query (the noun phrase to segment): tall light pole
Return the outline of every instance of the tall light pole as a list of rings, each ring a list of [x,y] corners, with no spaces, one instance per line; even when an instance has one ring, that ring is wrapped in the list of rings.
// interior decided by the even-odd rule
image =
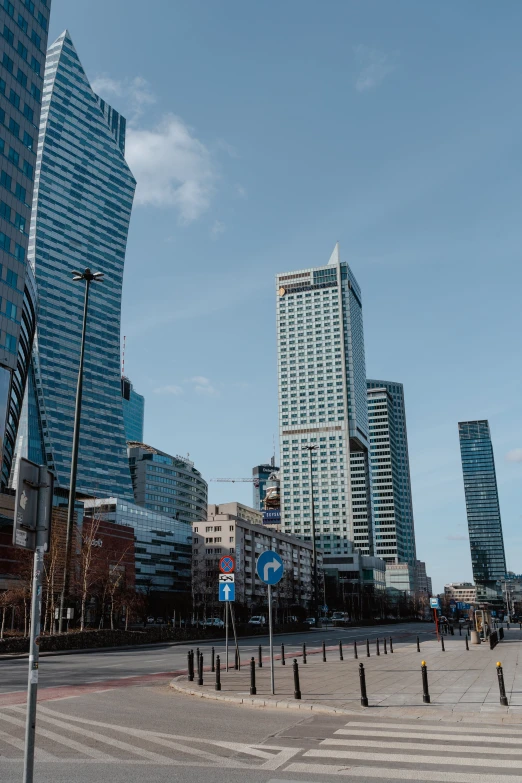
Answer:
[[[59,609],[59,633],[63,632],[65,600],[69,590],[70,570],[70,560],[74,511],[76,495],[77,464],[78,460],[80,421],[82,403],[83,375],[85,346],[89,291],[91,282],[103,280],[104,274],[100,272],[92,272],[88,267],[82,272],[72,271],[73,281],[85,281],[85,293],[79,368],[77,386],[72,449],[69,497],[67,520],[63,581]]]
[[[317,450],[317,445],[308,445],[303,447],[309,452],[310,481],[311,499],[311,524],[312,542],[313,546],[312,551],[313,587],[312,614],[317,620],[318,577],[317,570],[317,555],[315,529],[315,511],[313,486],[312,463],[312,453]]]

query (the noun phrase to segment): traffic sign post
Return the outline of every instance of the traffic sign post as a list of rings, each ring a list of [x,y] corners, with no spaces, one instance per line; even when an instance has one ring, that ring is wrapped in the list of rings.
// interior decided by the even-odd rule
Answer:
[[[235,600],[235,585],[234,581],[235,563],[234,557],[230,555],[226,555],[220,558],[219,563],[220,578],[219,581],[219,600],[225,602],[225,637],[226,659],[226,671],[229,672],[229,644],[228,640],[229,634],[229,606],[230,602]],[[228,581],[222,581],[224,576],[229,576]],[[224,589],[226,584],[228,589]]]
[[[440,610],[440,602],[438,597],[430,597],[430,606],[433,610],[434,614],[434,619],[435,623],[437,640],[439,640],[439,634],[438,619],[437,610]]]
[[[220,581],[219,584],[219,602],[231,602],[235,600],[235,582],[230,583],[226,582],[224,583]]]
[[[275,694],[273,650],[273,631],[272,608],[272,586],[278,583],[281,579],[284,573],[284,566],[283,561],[279,554],[272,550],[268,550],[259,555],[256,565],[256,571],[258,576],[268,587],[269,628],[270,665],[271,669],[271,693]]]

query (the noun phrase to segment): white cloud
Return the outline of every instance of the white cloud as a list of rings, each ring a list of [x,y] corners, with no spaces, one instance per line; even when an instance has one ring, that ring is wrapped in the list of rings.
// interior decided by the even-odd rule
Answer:
[[[235,189],[237,196],[241,198],[247,198],[247,192],[245,187],[240,184],[236,184]]]
[[[127,132],[126,157],[130,167],[137,181],[136,204],[175,208],[179,213],[182,222],[188,223],[198,218],[209,206],[214,187],[216,176],[214,165],[208,150],[193,134],[191,129],[179,118],[173,115],[168,115],[152,130],[129,127]]]
[[[220,235],[224,233],[226,229],[225,224],[218,220],[215,220],[210,232],[212,238],[217,239]]]
[[[388,75],[395,70],[396,66],[392,58],[387,54],[363,45],[359,45],[354,49],[357,71],[355,82],[355,89],[359,92],[363,92],[374,88],[381,84]]]
[[[507,453],[505,459],[509,462],[522,462],[522,448],[515,448]]]
[[[123,91],[122,82],[111,78],[105,75],[101,75],[92,80],[91,85],[94,92],[102,96],[106,96],[110,94],[121,96]]]
[[[154,393],[159,394],[179,395],[183,394],[183,388],[177,385],[165,385],[167,386],[158,387],[154,389]]]
[[[197,394],[211,396],[217,394],[217,390],[211,383],[209,379],[203,376],[196,376],[189,379],[194,385],[194,390]]]
[[[137,76],[132,79],[119,80],[113,79],[106,74],[102,74],[94,79],[91,83],[92,90],[102,97],[115,96],[123,100],[125,111],[129,112],[129,124],[135,123],[142,115],[145,107],[156,103],[156,98],[147,80],[140,76]]]

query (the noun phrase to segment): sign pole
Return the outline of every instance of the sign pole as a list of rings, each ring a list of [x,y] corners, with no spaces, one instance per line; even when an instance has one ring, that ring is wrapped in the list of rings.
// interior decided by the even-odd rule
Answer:
[[[439,641],[439,634],[438,619],[437,610],[435,607],[433,610],[434,612],[434,616],[436,629],[437,641]]]
[[[226,614],[225,633],[226,639],[225,638],[226,645],[226,672],[230,671],[229,670],[229,637],[228,639],[229,633],[229,602],[225,602]]]
[[[274,675],[273,641],[272,611],[272,589],[270,584],[268,584],[268,603],[269,625],[269,637],[270,659],[271,685],[271,692],[273,696],[275,694]]]

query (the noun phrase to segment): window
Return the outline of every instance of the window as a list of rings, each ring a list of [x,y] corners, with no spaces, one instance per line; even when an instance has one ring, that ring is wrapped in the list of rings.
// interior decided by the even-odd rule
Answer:
[[[14,163],[14,165],[18,166],[19,162],[19,153],[16,151],[11,147],[9,151],[8,157],[10,161]]]
[[[32,179],[33,177],[33,167],[28,161],[24,160],[23,165],[23,171],[26,176]]]
[[[3,7],[9,15],[9,16],[14,17],[14,8],[13,3],[8,0],[3,0]]]
[[[33,0],[23,0],[24,4],[29,10],[34,15],[35,7]]]
[[[41,92],[39,88],[33,83],[32,82],[30,91],[32,96],[38,101],[40,101],[41,97]]]
[[[22,29],[24,33],[28,33],[28,23],[24,16],[22,14],[18,14],[18,18],[17,23],[18,21],[18,26]]]
[[[28,49],[19,39],[17,49],[20,56],[25,60],[27,60],[28,54]]]
[[[15,213],[15,218],[14,223],[15,227],[21,231],[23,233],[25,230],[26,223],[26,219],[21,215],[19,213]],[[9,208],[9,218],[7,219],[10,219],[10,214],[11,210]]]
[[[24,115],[29,121],[33,123],[34,121],[34,112],[32,108],[27,104],[25,104],[24,107]]]
[[[7,271],[6,278],[6,283],[12,287],[17,288],[18,279],[18,275],[12,270],[8,269]]]
[[[17,341],[15,337],[13,335],[6,333],[5,344],[6,349],[12,353],[16,353],[16,349]]]
[[[14,35],[13,33],[7,25],[4,25],[3,33],[3,37],[12,45],[14,44]]]
[[[33,56],[31,59],[31,67],[35,73],[40,74],[41,66],[39,61]]]
[[[14,64],[11,58],[5,53],[3,55],[3,66],[11,73],[13,72]]]
[[[26,203],[26,189],[23,187],[18,183],[16,183],[15,191],[15,195],[18,199],[24,203]]]
[[[27,76],[24,72],[24,71],[19,68],[17,74],[17,80],[25,89],[27,86],[27,80],[28,82]]]
[[[6,301],[6,308],[5,313],[8,318],[12,320],[16,321],[18,307],[13,303],[8,301],[7,303]]]
[[[5,203],[1,201],[0,202],[0,218],[4,218],[5,220],[10,221],[11,219],[11,208]]]
[[[0,185],[1,185],[7,189],[11,191],[12,179],[5,171],[1,171],[3,172],[0,172]]]
[[[10,118],[9,123],[9,130],[17,137],[19,137],[20,133],[20,127],[18,123],[12,118]]]
[[[10,252],[10,238],[2,232],[0,232],[0,249],[2,249],[7,252]]]
[[[33,28],[31,35],[31,40],[35,45],[36,47],[40,49],[41,47],[41,39],[34,29]]]
[[[37,17],[39,23],[44,30],[47,30],[47,20],[45,16],[39,11]]]
[[[23,143],[28,149],[33,150],[34,146],[34,140],[32,136],[27,132],[25,130],[23,137]]]
[[[17,260],[24,264],[25,261],[25,250],[21,245],[17,244],[15,244],[15,252],[14,254]]]

